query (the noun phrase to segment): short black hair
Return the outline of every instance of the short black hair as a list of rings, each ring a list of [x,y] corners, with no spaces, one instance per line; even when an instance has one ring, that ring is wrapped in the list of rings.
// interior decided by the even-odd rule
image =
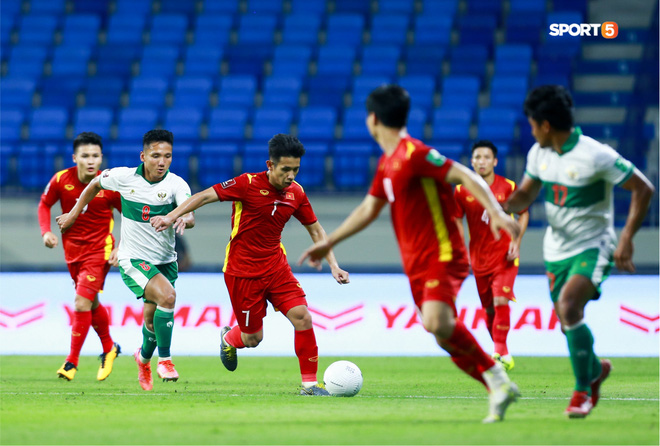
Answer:
[[[368,113],[375,113],[376,118],[385,126],[393,128],[402,128],[406,126],[408,115],[410,108],[410,97],[408,92],[400,86],[395,84],[386,84],[378,87],[371,92],[367,98],[366,103],[366,108]]]
[[[295,136],[280,133],[273,136],[268,142],[269,156],[270,160],[275,163],[279,162],[281,157],[287,157],[300,158],[306,153],[303,145]]]
[[[574,124],[574,107],[572,98],[569,92],[563,86],[557,85],[544,85],[536,88],[529,92],[524,103],[524,111],[525,115],[540,124],[544,121],[548,121],[551,126],[556,130],[563,131],[570,131]]]
[[[480,141],[476,141],[472,146],[471,151],[472,155],[476,149],[482,147],[486,147],[490,148],[492,152],[495,159],[497,159],[497,156],[498,150],[494,143],[492,141],[488,140],[478,140]]]
[[[101,136],[93,132],[82,132],[76,136],[76,137],[73,141],[73,151],[75,155],[78,147],[82,145],[98,145],[103,151],[103,145]]]
[[[151,130],[144,134],[143,139],[143,147],[145,148],[149,147],[152,143],[157,142],[166,142],[173,146],[173,135],[170,131],[162,129],[154,129],[156,130]]]

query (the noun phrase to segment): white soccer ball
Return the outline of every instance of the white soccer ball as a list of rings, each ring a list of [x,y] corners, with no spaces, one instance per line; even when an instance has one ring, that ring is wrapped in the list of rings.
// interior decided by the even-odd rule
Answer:
[[[332,396],[343,397],[351,397],[357,394],[360,390],[363,383],[363,379],[361,371],[353,362],[342,360],[333,363],[327,368],[323,376],[325,387]]]

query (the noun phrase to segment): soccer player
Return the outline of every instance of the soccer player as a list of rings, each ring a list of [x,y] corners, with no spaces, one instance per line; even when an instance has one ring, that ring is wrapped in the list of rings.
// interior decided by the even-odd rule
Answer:
[[[502,365],[486,354],[462,322],[457,318],[455,301],[462,283],[468,274],[469,266],[464,242],[455,223],[455,204],[451,183],[462,184],[486,209],[494,237],[499,240],[501,228],[516,238],[519,232],[519,225],[504,213],[490,190],[481,177],[460,164],[454,162],[406,133],[406,125],[410,104],[409,93],[399,85],[382,85],[371,92],[366,101],[367,114],[366,124],[371,135],[383,150],[371,188],[363,201],[334,232],[305,251],[299,260],[299,264],[308,258],[311,265],[316,265],[336,244],[367,227],[378,215],[386,204],[390,203],[392,221],[402,257],[404,270],[409,279],[415,305],[421,313],[423,326],[450,355],[454,363],[466,373],[486,386],[489,391],[489,414],[483,422],[502,421],[507,406],[519,396],[517,386],[510,381]]]
[[[634,272],[632,239],[642,223],[650,202],[654,189],[646,177],[631,163],[610,147],[582,134],[580,128],[574,126],[574,110],[571,95],[561,86],[548,85],[535,88],[528,95],[524,103],[524,110],[537,143],[529,150],[525,174],[521,185],[509,198],[504,206],[507,211],[516,212],[529,206],[544,187],[545,208],[549,224],[545,235],[543,250],[551,297],[566,337],[576,383],[573,395],[565,412],[569,418],[584,418],[599,401],[601,385],[610,373],[612,366],[608,359],[599,360],[593,349],[594,338],[584,319],[584,310],[587,303],[600,297],[600,285],[607,278],[614,263],[622,271]],[[614,184],[631,191],[631,201],[627,219],[618,243],[613,225],[613,200],[612,193]]]
[[[136,168],[120,167],[107,170],[90,182],[70,212],[56,218],[60,227],[64,232],[74,223],[88,203],[98,194],[109,190],[116,191],[121,195],[122,211],[121,241],[118,253],[118,262],[123,281],[137,297],[144,299],[143,314],[144,318],[142,346],[135,352],[134,357],[138,365],[138,379],[143,390],[152,390],[153,384],[150,361],[157,346],[159,359],[156,374],[165,381],[177,381],[179,376],[171,359],[170,349],[173,329],[176,295],[174,284],[178,274],[175,247],[175,231],[182,235],[184,228],[193,228],[194,216],[190,213],[177,218],[170,230],[157,233],[148,223],[154,215],[164,215],[190,197],[190,188],[184,180],[168,170],[172,160],[173,134],[166,130],[151,130],[143,136],[143,149],[140,155],[141,164]]]
[[[508,350],[506,342],[510,326],[510,309],[508,304],[510,300],[515,300],[513,289],[515,279],[518,272],[520,244],[529,220],[529,214],[526,210],[521,213],[518,221],[521,228],[519,237],[513,240],[506,233],[502,234],[499,240],[495,240],[490,230],[488,213],[469,191],[459,184],[455,189],[455,196],[457,207],[457,220],[459,231],[463,232],[462,218],[466,215],[470,237],[469,251],[471,264],[481,302],[487,316],[487,327],[494,342],[494,359],[499,360],[508,372],[514,367],[514,361]],[[515,182],[496,174],[494,169],[498,162],[496,146],[490,141],[482,140],[473,144],[471,161],[474,171],[480,175],[489,186],[499,203],[504,202],[516,188]]]
[[[294,325],[294,344],[302,379],[301,395],[328,396],[328,391],[317,381],[318,349],[304,291],[291,271],[281,239],[283,228],[293,215],[304,225],[313,241],[324,240],[326,234],[316,217],[306,194],[301,186],[294,181],[300,167],[305,150],[298,138],[285,134],[276,134],[268,143],[269,158],[266,162],[267,170],[259,173],[245,173],[200,192],[165,216],[153,217],[152,224],[158,232],[165,230],[182,214],[216,201],[233,201],[231,237],[226,249],[223,273],[238,326],[224,327],[221,334],[221,359],[227,370],[234,371],[238,365],[236,349],[256,347],[263,339],[263,322],[269,302]],[[348,273],[340,268],[332,252],[327,252],[326,258],[336,281],[341,284],[350,282]]]
[[[115,240],[112,234],[114,224],[113,209],[121,210],[121,202],[118,194],[110,191],[104,191],[93,198],[84,208],[76,225],[62,235],[62,240],[67,266],[75,285],[74,311],[72,317],[70,352],[61,368],[57,371],[58,377],[72,381],[77,371],[80,352],[88,333],[90,326],[96,331],[101,341],[103,352],[100,356],[101,364],[96,378],[101,381],[106,379],[112,371],[114,361],[121,351],[120,346],[113,342],[109,329],[109,317],[106,308],[100,303],[98,295],[103,289],[104,282],[111,265],[116,262],[117,251],[114,245]],[[103,159],[102,146],[102,138],[94,132],[82,132],[74,139],[72,159],[75,165],[54,175],[43,192],[38,208],[38,218],[44,245],[51,249],[58,245],[59,239],[51,230],[51,207],[59,200],[63,212],[69,212],[73,207],[87,185],[100,174],[99,169]]]

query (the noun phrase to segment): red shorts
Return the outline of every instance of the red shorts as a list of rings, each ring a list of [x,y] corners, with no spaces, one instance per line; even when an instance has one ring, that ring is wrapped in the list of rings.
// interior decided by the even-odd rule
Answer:
[[[430,272],[414,277],[409,277],[409,280],[414,301],[416,306],[421,309],[424,302],[429,301],[439,301],[444,302],[451,306],[456,314],[455,302],[463,282],[469,273],[469,265],[457,264],[448,266],[439,272]]]
[[[484,308],[488,308],[493,306],[493,297],[504,297],[510,300],[515,301],[513,289],[515,280],[518,273],[519,266],[515,266],[514,262],[508,262],[506,267],[490,274],[475,274],[475,278],[480,299]]]
[[[243,333],[251,334],[259,332],[263,326],[263,320],[267,312],[267,301],[270,301],[274,308],[286,315],[291,308],[301,305],[307,306],[304,291],[288,266],[266,277],[247,278],[239,277],[225,273],[224,278],[231,299],[233,310],[240,328]]]
[[[76,294],[93,301],[98,293],[103,290],[105,280],[110,268],[110,263],[101,256],[97,258],[89,258],[82,262],[73,262],[67,264],[71,276],[76,286]]]

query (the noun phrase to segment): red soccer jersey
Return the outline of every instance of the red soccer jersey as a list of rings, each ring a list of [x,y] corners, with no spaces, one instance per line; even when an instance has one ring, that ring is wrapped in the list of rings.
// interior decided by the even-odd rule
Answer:
[[[489,217],[485,209],[465,187],[458,185],[455,191],[457,210],[456,217],[461,218],[466,215],[470,236],[470,258],[473,272],[478,275],[497,271],[507,265],[506,257],[511,240],[510,236],[504,231],[500,231],[501,238],[498,242],[493,236],[489,224]],[[516,183],[496,174],[493,183],[490,188],[499,203],[504,203],[516,188]]]
[[[107,261],[114,246],[114,239],[112,232],[114,224],[113,207],[121,211],[121,199],[118,193],[106,190],[102,190],[85,208],[71,228],[62,234],[62,240],[66,263],[82,261],[92,256],[103,255]],[[46,187],[41,197],[38,215],[42,235],[51,230],[51,220],[50,209],[59,199],[63,213],[68,213],[74,206],[87,185],[81,182],[78,178],[76,166],[57,172]]]
[[[281,234],[286,224],[293,215],[304,225],[310,225],[318,221],[303,188],[295,182],[281,191],[270,185],[266,171],[255,174],[245,173],[237,177],[212,186],[221,201],[233,201],[231,232],[230,239],[226,249],[223,271],[239,277],[256,277],[270,274],[283,267],[288,267],[285,250],[281,242]]]
[[[390,201],[392,222],[399,246],[405,273],[410,277],[416,277],[426,273],[443,271],[449,262],[467,265],[467,255],[463,240],[454,222],[455,204],[451,185],[445,181],[445,177],[453,162],[421,142],[408,136],[402,139],[391,156],[382,155],[369,194]]]

